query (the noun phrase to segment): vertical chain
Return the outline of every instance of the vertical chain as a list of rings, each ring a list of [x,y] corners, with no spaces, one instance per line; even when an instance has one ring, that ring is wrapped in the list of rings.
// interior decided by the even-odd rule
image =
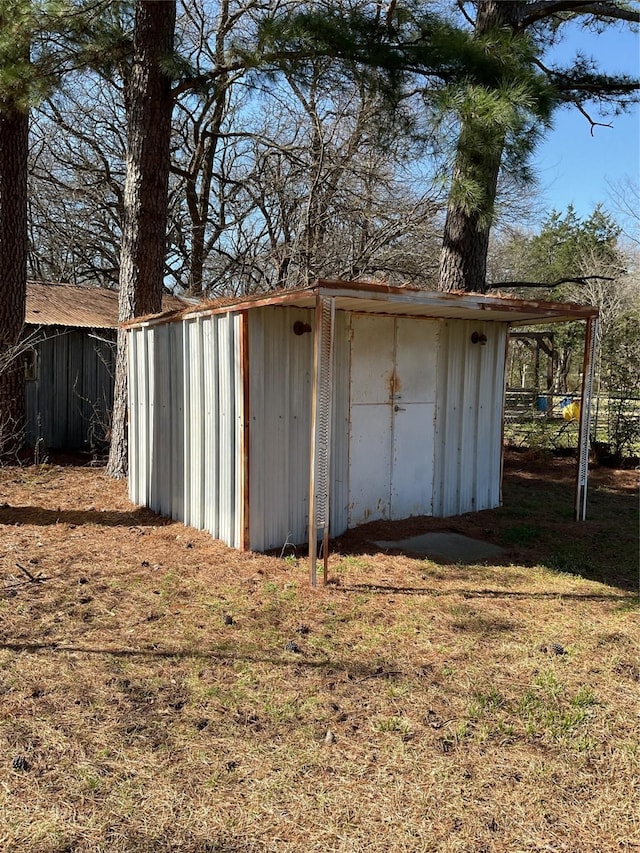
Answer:
[[[332,367],[333,345],[333,300],[323,300],[318,363],[318,387],[315,484],[316,504],[316,522],[318,527],[328,526],[329,517],[330,435],[331,431],[332,403]]]

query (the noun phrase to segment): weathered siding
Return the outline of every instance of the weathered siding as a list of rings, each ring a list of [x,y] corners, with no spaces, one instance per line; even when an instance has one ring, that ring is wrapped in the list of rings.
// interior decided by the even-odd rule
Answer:
[[[240,355],[241,314],[233,313],[192,318],[179,322],[133,329],[129,333],[130,421],[129,425],[130,495],[132,500],[210,533],[235,548],[242,545],[241,445],[244,413]]]
[[[115,334],[107,330],[73,329],[50,327],[34,345],[36,359],[34,379],[27,379],[25,392],[26,438],[28,445],[43,450],[90,450],[104,447],[109,427],[109,420],[113,402],[113,377],[115,358]]]
[[[154,414],[151,410],[151,403],[155,395],[155,380],[153,369],[154,337],[155,333],[153,329],[136,329],[129,339],[129,444],[135,448],[135,454],[130,453],[130,494],[135,503],[152,506],[152,484],[153,456],[155,452],[153,424]]]
[[[310,446],[313,378],[313,334],[294,335],[293,326],[297,320],[314,327],[315,311],[305,308],[272,306],[252,308],[247,315],[248,413],[244,411],[241,353],[243,317],[240,312],[193,318],[130,330],[130,493],[133,500],[207,531],[235,548],[243,545],[243,511],[248,513],[248,547],[257,550],[280,549],[287,543],[306,543],[308,535]],[[500,499],[501,425],[506,324],[453,321],[439,322],[437,376],[433,514],[444,516],[497,506]],[[331,459],[331,536],[339,535],[347,528],[349,475],[350,340],[348,312],[337,311],[335,316]],[[487,335],[486,347],[470,343],[473,330]],[[248,449],[242,446],[248,425]]]
[[[249,446],[250,498],[249,541],[251,549],[262,550],[282,547],[286,542],[297,543],[306,541],[309,504],[309,468],[313,358],[313,333],[294,335],[293,326],[296,321],[314,325],[314,311],[307,309],[285,308],[264,308],[249,312],[249,352],[250,394],[249,413],[250,433]]]
[[[308,538],[311,421],[313,374],[313,333],[293,334],[293,323],[300,321],[314,327],[316,313],[311,309],[269,307],[249,312],[250,434],[249,472],[250,520],[249,542],[252,549],[263,550],[282,547],[288,542],[294,544],[306,543]],[[336,312],[334,342],[333,422],[330,465],[331,476],[330,531],[333,536],[346,530],[348,448],[348,331],[344,312]]]
[[[499,506],[500,499],[502,426],[506,324],[463,321],[447,321],[442,324],[438,371],[434,492],[433,515],[445,517]],[[471,339],[474,330],[487,336],[487,345],[473,344]]]

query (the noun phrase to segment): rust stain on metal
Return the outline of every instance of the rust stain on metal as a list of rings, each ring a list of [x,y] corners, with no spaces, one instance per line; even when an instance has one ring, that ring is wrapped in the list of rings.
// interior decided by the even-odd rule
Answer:
[[[389,399],[392,400],[399,396],[402,389],[402,383],[394,367],[387,376],[387,382],[389,389]]]
[[[496,311],[496,321],[502,322],[511,315],[526,314],[520,320],[527,323],[536,322],[539,316],[553,322],[574,319],[587,319],[597,315],[597,308],[573,303],[554,303],[519,299],[498,294],[479,294],[456,292],[425,291],[418,288],[388,286],[379,283],[319,280],[316,284],[289,290],[279,290],[255,294],[223,297],[194,304],[180,305],[181,310],[139,318],[126,322],[125,326],[151,322],[155,323],[174,322],[193,315],[211,315],[261,307],[295,306],[313,308],[318,298],[334,298],[341,300],[335,304],[338,310],[363,311],[367,313],[384,313],[435,318],[466,319],[473,315],[489,316]],[[366,309],[362,307],[362,299],[370,302]]]
[[[79,286],[64,284],[45,284],[37,282],[27,282],[25,323],[33,325],[53,325],[105,329],[118,327],[118,292],[104,288]],[[164,295],[162,304],[163,310],[182,310],[187,305],[184,301],[172,296]]]

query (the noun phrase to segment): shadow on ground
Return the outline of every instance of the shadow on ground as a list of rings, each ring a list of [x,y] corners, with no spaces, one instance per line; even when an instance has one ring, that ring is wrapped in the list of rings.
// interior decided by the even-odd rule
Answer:
[[[0,524],[11,525],[23,525],[46,526],[61,524],[67,524],[76,526],[91,525],[114,527],[150,526],[158,527],[172,523],[170,519],[160,516],[145,508],[137,508],[126,512],[116,511],[47,509],[35,506],[15,506],[5,505],[0,507]]]
[[[507,565],[537,566],[595,581],[627,591],[639,592],[640,543],[638,536],[638,502],[637,477],[631,472],[594,472],[590,489],[586,522],[574,521],[574,484],[571,467],[566,465],[558,471],[507,469],[504,478],[502,507],[445,519],[423,516],[395,522],[376,521],[346,532],[332,543],[332,550],[345,554],[405,553],[416,559],[416,554],[402,548],[402,541],[431,534],[468,537],[475,543],[487,543],[504,551],[494,557],[449,559],[441,554],[429,553],[428,560],[439,565]]]

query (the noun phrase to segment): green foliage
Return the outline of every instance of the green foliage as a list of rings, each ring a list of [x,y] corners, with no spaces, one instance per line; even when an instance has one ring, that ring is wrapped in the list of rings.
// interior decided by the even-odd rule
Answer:
[[[552,283],[560,279],[586,274],[586,265],[608,268],[621,267],[621,254],[616,243],[622,230],[599,203],[585,220],[576,215],[574,207],[570,204],[565,214],[554,209],[543,222],[539,234],[523,241],[523,261],[529,280]],[[551,292],[552,298],[566,298],[567,286],[558,286]]]
[[[549,284],[548,292],[523,288],[520,295],[554,300],[584,302],[600,308],[602,317],[601,336],[603,349],[609,334],[610,315],[615,315],[621,287],[615,279],[626,273],[626,260],[618,244],[621,228],[599,203],[588,217],[580,218],[571,204],[564,213],[553,209],[542,223],[539,232],[531,236],[519,235],[511,242],[510,255],[519,277],[526,281]],[[560,392],[577,389],[577,374],[581,366],[584,338],[584,323],[577,322],[558,325],[554,331],[556,347],[559,355],[555,389]],[[587,287],[571,281],[557,282],[568,279],[585,279],[595,277],[592,286]]]
[[[615,388],[628,391],[631,395],[640,397],[640,308],[635,308],[624,313],[617,319],[607,339],[603,343],[603,356],[605,371],[603,379],[610,390]]]
[[[527,160],[558,101],[554,89],[535,63],[538,46],[528,34],[497,26],[480,35],[441,17],[423,3],[392,4],[384,17],[379,6],[361,6],[349,9],[311,5],[265,19],[260,25],[257,48],[240,50],[240,55],[252,67],[294,68],[299,79],[310,78],[310,61],[324,55],[340,60],[344,72],[375,90],[388,110],[398,111],[408,88],[420,90],[428,111],[441,131],[454,124],[460,131],[457,166],[451,188],[451,201],[466,213],[479,215],[482,222],[489,224],[493,211],[496,172],[499,165],[523,180],[529,178]]]
[[[0,0],[0,108],[4,112],[28,109],[30,86],[33,74],[30,57],[30,47],[36,23],[33,4],[27,0],[16,2],[9,0]]]
[[[83,0],[86,4],[86,10],[77,16],[77,20],[69,35],[75,53],[77,66],[90,68],[99,72],[102,77],[108,81],[118,83],[127,80],[133,58],[134,40],[135,4],[134,0],[106,0],[92,4],[91,0]],[[164,56],[160,64],[162,70],[170,80],[175,80],[194,77],[195,70],[178,49]],[[210,86],[211,82],[207,74],[202,74],[199,80],[192,79],[192,89]]]
[[[458,22],[415,0],[403,3],[390,4],[385,14],[379,4],[336,5],[305,4],[263,19],[259,26],[257,44],[238,47],[238,52],[249,67],[294,69],[300,80],[311,79],[310,61],[321,56],[339,60],[343,70],[379,93],[388,109],[398,111],[408,88],[421,89],[424,101],[440,129],[454,125],[459,133],[456,166],[451,182],[450,203],[467,216],[476,218],[481,229],[491,226],[499,168],[522,182],[531,180],[529,158],[555,110],[561,103],[594,100],[623,107],[636,97],[637,80],[602,73],[595,61],[578,55],[569,68],[544,68],[539,61],[549,46],[561,38],[561,27],[576,15],[535,15],[536,25],[522,24],[528,4],[510,4],[523,8],[491,12],[473,32],[466,21]],[[596,16],[579,12],[586,26],[609,23],[606,9]],[[555,222],[570,229],[575,222]],[[598,231],[599,221],[585,223]],[[595,219],[606,217],[600,210]]]
[[[640,395],[640,308],[626,312],[614,323],[602,345],[602,369],[601,382],[609,391],[606,410],[607,430],[607,438],[614,456],[619,459],[629,456],[637,455],[640,442],[640,406],[638,402]]]
[[[114,80],[118,76],[126,77],[126,67],[133,53],[133,34],[135,3],[130,0],[116,0],[116,2],[105,2],[94,8],[94,12],[79,20],[74,32],[74,48],[77,53],[77,65],[99,70],[107,80]]]
[[[395,4],[392,18],[381,18],[379,8],[319,8],[314,4],[306,8],[300,7],[263,18],[259,27],[255,44],[237,45],[236,50],[250,66],[263,68],[270,65],[277,69],[280,62],[296,62],[300,73],[304,72],[306,62],[325,56],[339,59],[354,72],[365,75],[367,69],[375,69],[386,75],[389,83],[388,95],[399,94],[399,86],[413,73],[443,80],[461,79],[466,74],[472,79],[485,79],[493,62],[484,55],[482,47],[473,42],[469,34],[447,22],[419,3],[414,7]]]
[[[115,13],[113,8],[122,4],[110,4],[105,0],[6,0],[0,0],[0,109],[25,111],[48,96],[58,86],[65,71],[82,66],[87,58],[83,56],[84,45],[104,26],[104,19]]]
[[[450,201],[469,215],[479,214],[482,222],[490,223],[495,197],[495,178],[498,166],[502,161],[502,168],[523,182],[531,179],[528,167],[528,159],[540,138],[540,125],[546,123],[548,110],[545,98],[540,97],[525,81],[505,82],[493,89],[468,83],[446,89],[440,97],[441,117],[454,114],[461,127],[455,173],[451,184]]]
[[[485,34],[475,36],[474,41],[484,52],[496,72],[477,79],[464,78],[461,82],[451,81],[440,97],[439,110],[441,117],[453,114],[459,126],[456,167],[450,190],[450,202],[470,216],[478,215],[481,227],[488,227],[492,222],[497,177],[499,168],[521,181],[530,182],[529,157],[540,140],[542,131],[549,126],[551,115],[557,103],[557,98],[545,75],[540,72],[535,63],[536,45],[527,33],[516,33],[506,29],[492,29]]]
[[[597,405],[598,415],[590,438],[599,445],[598,453],[604,458],[620,461],[637,455],[640,446],[640,310],[633,275],[627,273],[628,260],[618,244],[621,228],[602,206],[598,204],[588,217],[581,219],[570,205],[564,214],[554,209],[544,221],[539,232],[533,236],[519,235],[509,246],[510,261],[522,280],[549,282],[546,298],[587,303],[598,307],[600,315],[596,357],[596,393],[600,395]],[[558,393],[578,391],[584,346],[584,323],[577,322],[558,325],[553,332],[557,356],[554,387]],[[541,418],[539,426],[532,426],[527,436],[527,445],[535,451],[547,446],[545,439],[554,435],[553,425]],[[520,294],[539,298],[541,291],[523,288]],[[575,282],[555,283],[562,279],[582,277],[582,285]]]

